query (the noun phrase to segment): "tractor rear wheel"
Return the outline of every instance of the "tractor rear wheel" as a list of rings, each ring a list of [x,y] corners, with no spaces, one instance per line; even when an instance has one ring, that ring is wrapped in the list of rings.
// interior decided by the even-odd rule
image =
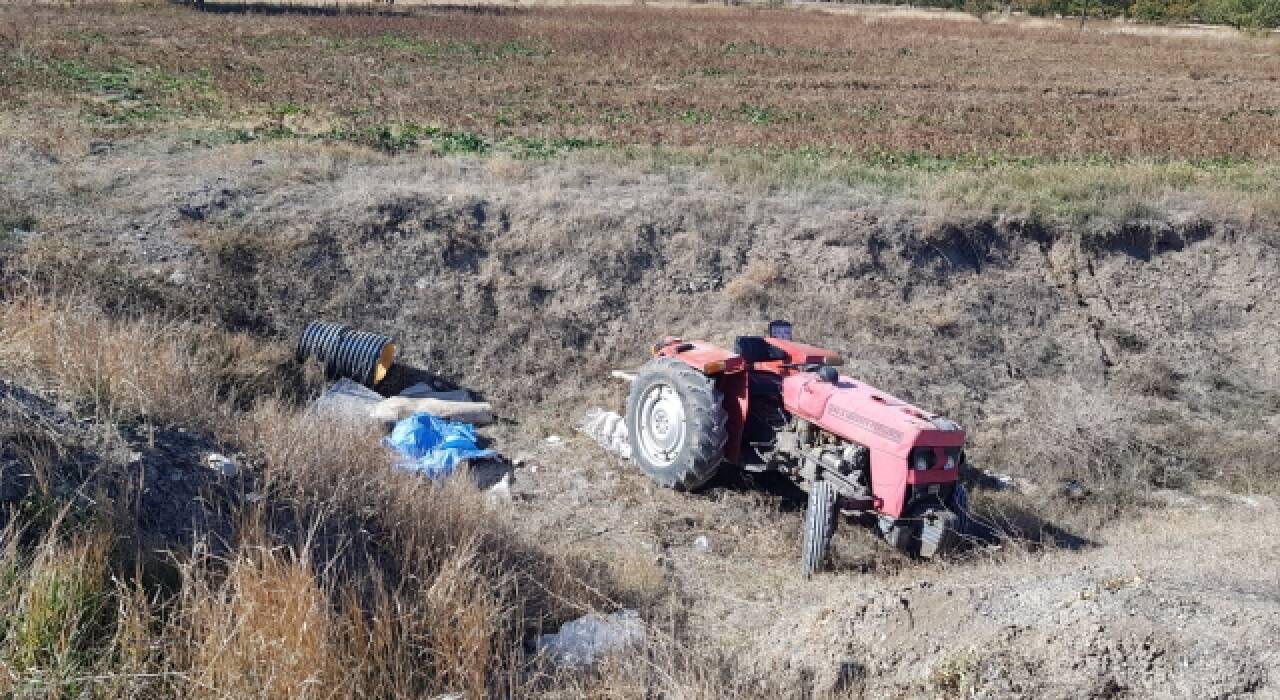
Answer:
[[[728,436],[727,415],[722,396],[712,379],[681,361],[670,358],[655,358],[642,367],[632,383],[627,403],[626,420],[632,457],[644,472],[662,486],[684,491],[696,489],[712,478],[721,464]]]
[[[802,563],[803,571],[806,578],[825,569],[830,550],[830,545],[836,522],[836,496],[831,484],[825,481],[814,481],[810,488],[804,523],[804,533]]]

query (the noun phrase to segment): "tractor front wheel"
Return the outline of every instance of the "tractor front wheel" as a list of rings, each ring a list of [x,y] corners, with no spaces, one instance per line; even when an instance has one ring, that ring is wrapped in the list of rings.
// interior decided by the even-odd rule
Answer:
[[[627,404],[626,421],[633,459],[648,476],[661,485],[683,491],[696,489],[713,477],[723,459],[728,434],[727,415],[722,396],[712,379],[681,361],[670,358],[655,358],[642,367],[631,386]]]
[[[802,562],[803,572],[806,578],[825,569],[829,554],[831,541],[836,522],[836,495],[830,483],[823,481],[814,481],[810,487],[805,517]]]

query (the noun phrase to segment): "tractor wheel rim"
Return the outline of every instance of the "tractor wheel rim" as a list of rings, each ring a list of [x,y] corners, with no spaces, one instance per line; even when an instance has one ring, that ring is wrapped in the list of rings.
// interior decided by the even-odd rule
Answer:
[[[641,399],[638,425],[639,445],[648,461],[657,466],[667,466],[674,462],[682,449],[686,435],[685,414],[683,405],[678,394],[672,386],[665,384],[655,384],[646,390]]]

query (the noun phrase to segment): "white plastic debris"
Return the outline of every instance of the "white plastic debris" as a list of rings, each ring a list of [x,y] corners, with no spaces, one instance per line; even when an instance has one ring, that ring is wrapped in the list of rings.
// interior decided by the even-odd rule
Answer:
[[[698,551],[705,553],[711,551],[711,544],[709,538],[704,535],[699,535],[693,542],[693,548]]]
[[[635,610],[622,610],[605,616],[590,614],[564,624],[557,633],[543,635],[538,639],[537,648],[561,664],[572,666],[583,666],[593,664],[597,658],[643,642],[646,634],[645,624]]]
[[[380,394],[358,383],[346,378],[342,378],[336,382],[314,402],[312,409],[318,414],[346,418],[368,419],[371,411],[383,398]]]
[[[495,505],[511,503],[512,499],[511,485],[512,479],[512,474],[507,471],[497,482],[485,489],[485,495],[488,503]]]
[[[234,460],[224,455],[217,453],[210,453],[206,455],[205,462],[208,467],[226,477],[234,477],[238,472],[238,466]]]
[[[590,408],[586,413],[583,418],[576,426],[579,430],[596,440],[602,447],[628,461],[631,456],[631,451],[626,423],[622,416],[615,412],[605,410],[601,408]]]
[[[552,445],[558,445],[563,442],[563,438],[557,435],[551,435],[546,438],[545,443]]]
[[[191,283],[191,275],[187,271],[180,269],[175,269],[168,277],[168,282],[175,286],[185,287]]]

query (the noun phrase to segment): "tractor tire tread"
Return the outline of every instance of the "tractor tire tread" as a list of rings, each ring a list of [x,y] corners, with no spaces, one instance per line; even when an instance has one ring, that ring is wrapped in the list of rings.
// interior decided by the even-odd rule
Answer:
[[[684,398],[689,441],[680,459],[666,469],[654,470],[644,464],[634,444],[632,450],[633,458],[650,477],[660,485],[680,491],[692,491],[702,486],[716,474],[722,461],[728,438],[728,415],[723,403],[723,395],[715,386],[714,380],[680,360],[672,358],[655,358],[642,367],[633,382],[627,404],[627,427],[630,435],[636,435],[634,423],[638,400],[645,388],[655,379],[661,379],[676,386]]]
[[[835,527],[835,509],[836,495],[832,485],[825,481],[814,481],[810,489],[805,513],[802,558],[802,569],[806,578],[825,569],[830,550],[831,542]]]

